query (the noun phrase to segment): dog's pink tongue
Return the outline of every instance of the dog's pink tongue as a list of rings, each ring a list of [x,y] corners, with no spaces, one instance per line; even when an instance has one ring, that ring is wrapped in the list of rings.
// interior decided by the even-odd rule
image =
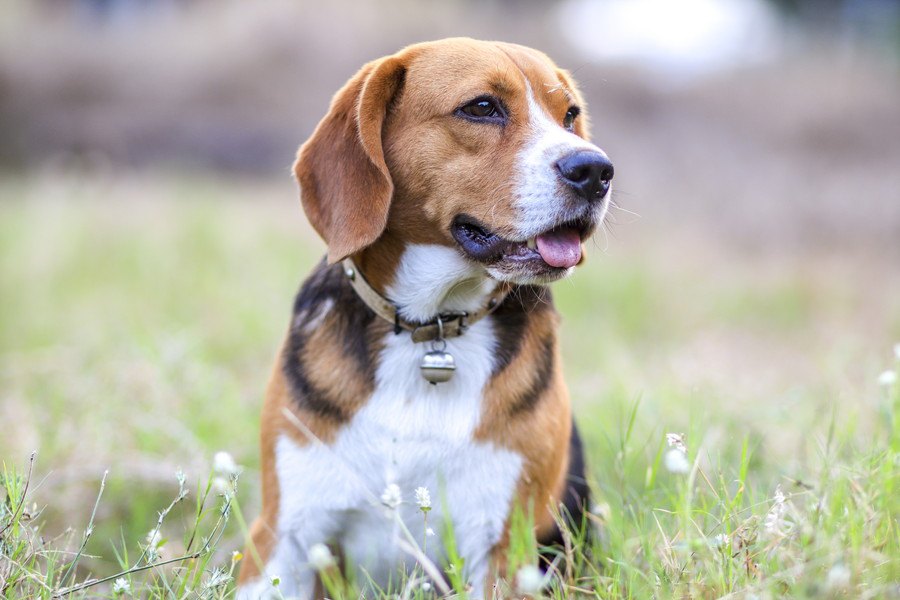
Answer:
[[[545,262],[553,267],[564,268],[574,267],[581,259],[581,243],[579,233],[573,228],[564,228],[539,235],[536,239],[537,251]]]

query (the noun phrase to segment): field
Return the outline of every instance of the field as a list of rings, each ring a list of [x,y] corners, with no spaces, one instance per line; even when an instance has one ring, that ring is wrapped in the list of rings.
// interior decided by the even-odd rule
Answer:
[[[549,597],[899,597],[900,586],[900,387],[882,372],[900,369],[900,281],[896,257],[865,244],[835,248],[748,247],[703,222],[691,227],[684,218],[669,227],[617,210],[610,235],[598,235],[583,269],[553,289],[563,320],[565,371],[586,445],[595,500],[593,525],[601,531],[592,548],[576,547],[568,567],[545,592]],[[194,553],[194,558],[137,572],[72,593],[70,597],[229,597],[235,550],[243,546],[243,523],[258,512],[258,416],[264,385],[299,282],[324,251],[306,224],[288,176],[259,179],[169,173],[120,175],[61,171],[0,179],[0,454],[4,467],[0,506],[0,597],[51,597],[53,591],[133,566]],[[211,490],[202,509],[197,505],[210,485],[214,453],[227,450],[243,468],[226,525],[218,509],[230,498]],[[158,540],[147,543],[162,512],[183,490],[187,495],[166,514]],[[685,453],[666,444],[667,433],[683,434]],[[523,565],[533,552],[524,538],[514,549]],[[415,581],[403,597],[429,597]],[[20,494],[37,450],[24,504]],[[352,595],[335,583],[331,595]],[[528,587],[525,572],[512,586]]]

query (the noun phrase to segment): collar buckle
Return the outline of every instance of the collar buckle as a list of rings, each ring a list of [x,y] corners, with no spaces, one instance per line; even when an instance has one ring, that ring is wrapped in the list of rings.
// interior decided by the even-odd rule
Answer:
[[[458,337],[464,333],[468,326],[466,320],[469,316],[469,312],[462,311],[458,312],[453,312],[443,313],[433,320],[417,326],[413,329],[411,334],[413,342],[418,343],[443,339]]]

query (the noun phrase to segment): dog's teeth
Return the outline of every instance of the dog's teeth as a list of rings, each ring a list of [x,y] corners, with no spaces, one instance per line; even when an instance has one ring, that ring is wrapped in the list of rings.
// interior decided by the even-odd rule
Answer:
[[[526,246],[530,249],[535,249],[536,247],[536,241],[534,237],[528,238]]]

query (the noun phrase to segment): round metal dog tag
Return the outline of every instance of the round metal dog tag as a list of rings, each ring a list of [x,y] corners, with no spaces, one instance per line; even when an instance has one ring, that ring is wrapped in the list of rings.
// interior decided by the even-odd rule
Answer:
[[[440,383],[449,381],[454,374],[456,368],[454,359],[452,355],[442,350],[432,350],[424,355],[420,367],[423,377],[433,385]]]

